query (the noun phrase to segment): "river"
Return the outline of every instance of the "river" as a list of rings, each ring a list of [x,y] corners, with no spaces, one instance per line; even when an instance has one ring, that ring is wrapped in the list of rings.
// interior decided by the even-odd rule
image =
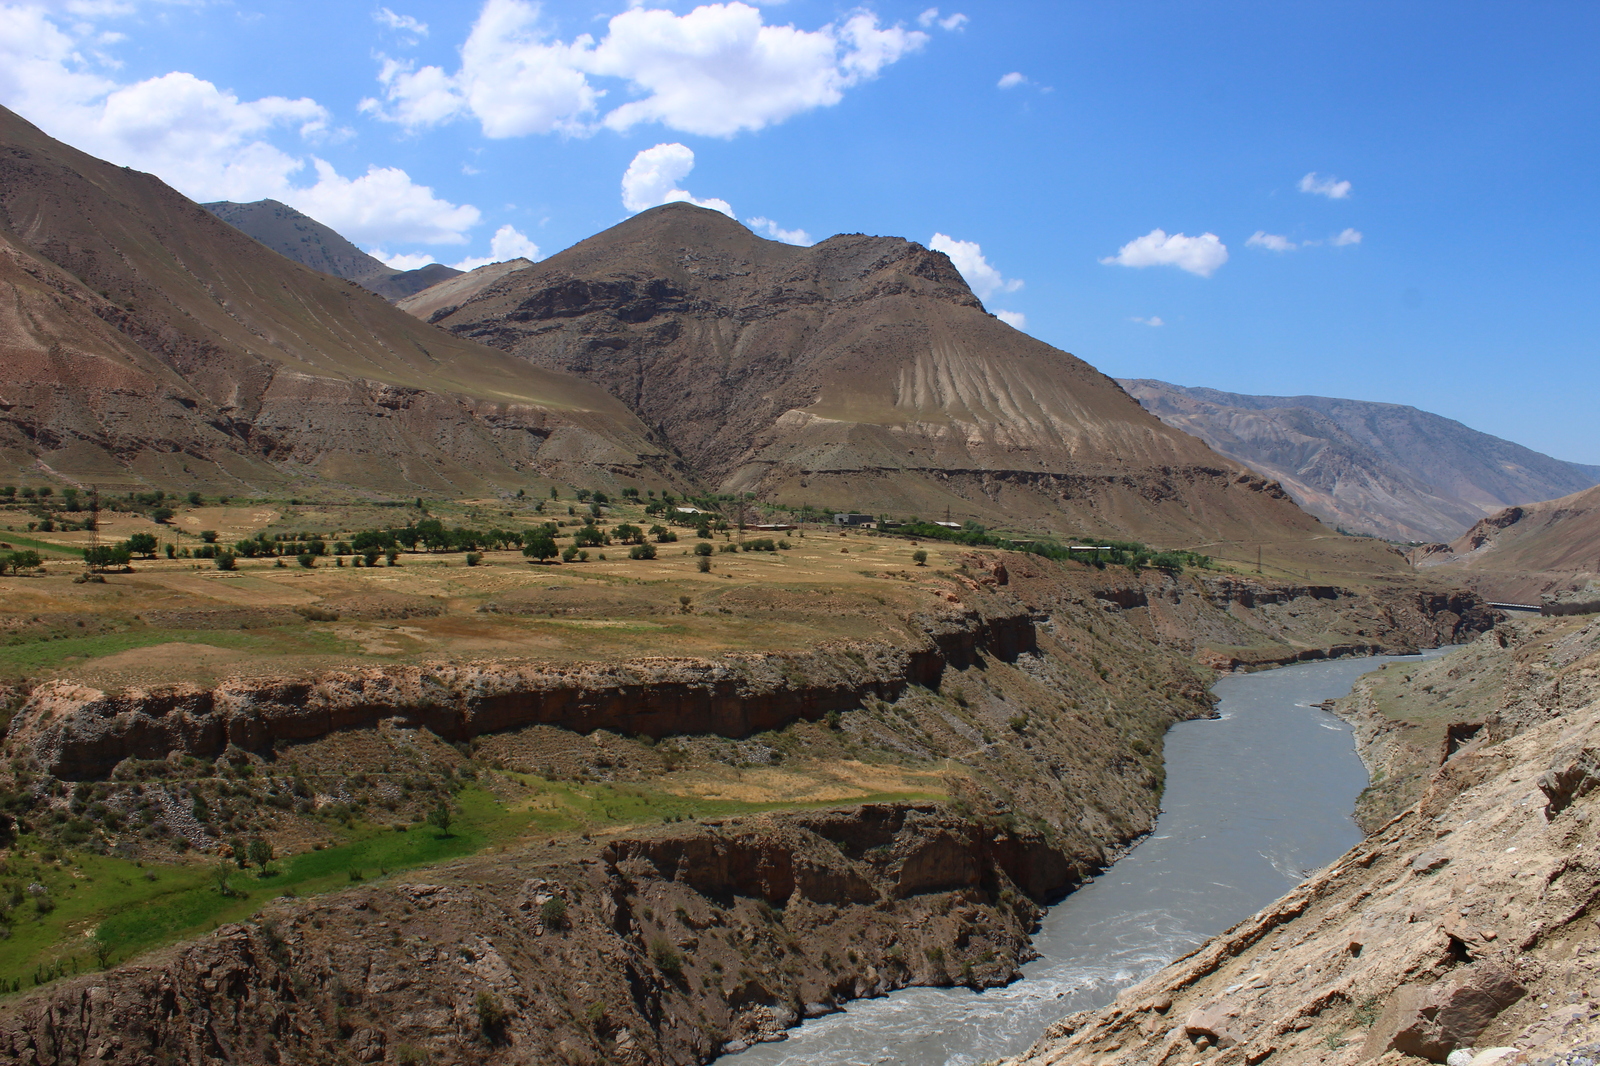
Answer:
[[[1152,834],[1102,875],[1049,910],[1033,943],[1041,957],[1023,967],[1023,977],[1007,987],[988,990],[913,988],[852,1004],[844,1012],[804,1023],[784,1040],[718,1059],[721,1066],[964,1066],[1025,1050],[1049,1024],[1072,1011],[1104,1005],[1124,989],[1286,893],[1311,872],[1337,858],[1362,838],[1350,814],[1368,780],[1346,723],[1312,705],[1348,693],[1356,678],[1388,661],[1418,657],[1385,656],[1309,663],[1218,680],[1219,719],[1178,723],[1166,735],[1164,806]]]

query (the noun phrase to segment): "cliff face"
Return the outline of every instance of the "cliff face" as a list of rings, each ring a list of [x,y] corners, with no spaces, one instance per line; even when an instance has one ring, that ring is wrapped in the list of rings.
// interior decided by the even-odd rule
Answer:
[[[1541,596],[1577,589],[1600,577],[1600,486],[1557,499],[1504,509],[1484,518],[1450,544],[1426,545],[1410,553],[1415,565],[1473,589],[1496,601],[1539,605]]]
[[[1070,1016],[1052,1028],[1018,1064],[1049,1066],[1084,1064],[1277,1063],[1444,1062],[1453,1050],[1507,1048],[1503,1063],[1534,1062],[1600,1038],[1593,921],[1600,898],[1600,865],[1593,846],[1600,745],[1600,624],[1552,620],[1506,626],[1431,666],[1430,685],[1440,693],[1453,679],[1458,694],[1472,695],[1481,671],[1499,669],[1501,697],[1476,709],[1486,727],[1445,747],[1417,801],[1293,892],[1122,995],[1107,1009]]]

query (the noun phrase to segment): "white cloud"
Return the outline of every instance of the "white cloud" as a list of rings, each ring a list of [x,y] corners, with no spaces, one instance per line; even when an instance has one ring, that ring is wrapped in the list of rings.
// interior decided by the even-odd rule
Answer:
[[[371,166],[365,175],[354,179],[343,178],[325,160],[313,159],[318,181],[311,187],[287,190],[281,199],[341,233],[355,243],[397,241],[431,244],[465,244],[465,232],[481,220],[479,209],[469,205],[458,206],[436,197],[431,188],[415,184],[402,169]]]
[[[435,257],[426,253],[404,254],[390,254],[379,248],[368,248],[368,253],[396,270],[407,271],[421,268],[437,261]]]
[[[386,7],[380,7],[373,15],[374,20],[387,28],[412,38],[426,37],[429,33],[429,25],[412,16],[397,14]]]
[[[1351,228],[1346,228],[1340,233],[1331,238],[1329,243],[1337,247],[1352,245],[1361,243],[1363,236],[1361,232]]]
[[[199,201],[277,199],[303,210],[355,240],[376,243],[399,241],[460,243],[480,217],[476,208],[445,202],[395,168],[374,168],[356,179],[343,179],[331,166],[303,152],[305,147],[334,137],[328,111],[312,99],[275,97],[245,100],[189,73],[175,71],[125,86],[99,72],[107,65],[84,59],[86,43],[102,37],[91,23],[60,23],[41,5],[0,3],[0,101],[57,138],[111,162],[154,173],[186,195]],[[309,168],[316,180],[303,184]],[[289,138],[288,150],[274,142]],[[89,14],[110,10],[102,4]]]
[[[760,216],[744,220],[753,231],[764,234],[770,239],[797,246],[809,246],[815,243],[804,229],[783,229],[773,220]]]
[[[1002,76],[997,83],[997,87],[1001,89],[1009,89],[1028,84],[1030,79],[1019,72],[1011,72]]]
[[[731,218],[735,216],[731,206],[722,199],[698,199],[676,185],[692,171],[695,161],[694,152],[680,143],[663,143],[637,153],[623,177],[621,184],[623,204],[627,210],[635,213],[670,202],[686,202],[722,212]]]
[[[936,24],[946,31],[954,31],[962,29],[970,20],[965,14],[954,13],[947,17],[941,18],[939,9],[935,7],[924,10],[918,17],[918,24],[924,28],[928,28]]]
[[[1298,183],[1298,189],[1306,193],[1324,196],[1331,199],[1347,199],[1351,193],[1352,185],[1349,180],[1338,180],[1332,177],[1320,177],[1315,171],[1305,175]]]
[[[1170,235],[1158,228],[1122,246],[1117,255],[1100,259],[1100,263],[1139,267],[1170,265],[1203,277],[1208,277],[1228,260],[1227,248],[1215,234],[1208,232],[1194,238],[1181,233]]]
[[[1246,242],[1247,246],[1263,248],[1275,252],[1284,252],[1296,249],[1298,247],[1296,243],[1281,235],[1269,234],[1258,229]]]
[[[1142,317],[1134,316],[1129,321],[1157,328],[1165,325],[1164,320],[1159,316]]]
[[[956,240],[942,233],[935,233],[927,247],[946,254],[979,298],[986,301],[996,294],[1014,292],[1023,287],[1023,282],[1018,279],[1005,279],[998,270],[988,262],[977,242]]]
[[[1018,330],[1026,330],[1026,316],[1022,313],[1003,310],[993,312],[997,318]]]
[[[462,49],[460,69],[453,75],[436,66],[414,67],[385,58],[378,76],[384,100],[363,100],[363,110],[415,129],[471,114],[490,138],[539,133],[585,134],[601,125],[619,131],[652,121],[683,132],[726,137],[774,124],[805,111],[838,103],[847,89],[877,76],[882,69],[926,44],[927,34],[897,26],[881,26],[873,13],[861,11],[814,31],[766,24],[761,11],[742,2],[704,4],[682,15],[637,5],[613,17],[601,40],[584,33],[568,41],[554,40],[542,20],[540,6],[527,0],[487,0]],[[590,79],[616,79],[618,93],[633,96],[600,115],[600,104],[611,89],[597,87]]]
[[[486,265],[521,258],[536,262],[542,257],[539,247],[525,235],[518,231],[510,224],[505,224],[498,229],[491,240],[491,251],[489,257],[470,257],[452,265],[457,270],[470,271]]]

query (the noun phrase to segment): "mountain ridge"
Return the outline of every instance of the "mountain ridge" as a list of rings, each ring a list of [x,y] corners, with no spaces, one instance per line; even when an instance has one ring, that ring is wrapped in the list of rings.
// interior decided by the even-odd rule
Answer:
[[[1281,482],[1298,502],[1330,524],[1385,538],[1411,542],[1451,540],[1486,515],[1505,507],[1563,496],[1600,482],[1600,467],[1564,462],[1440,416],[1406,405],[1315,396],[1276,397],[1232,393],[1207,388],[1178,386],[1150,379],[1122,379],[1119,384],[1165,422],[1202,438],[1214,449]]]
[[[539,369],[422,324],[373,294],[272,252],[150,175],[108,164],[50,138],[9,110],[0,109],[0,345],[9,374],[0,397],[0,463],[14,472],[47,472],[70,482],[132,488],[156,485],[235,493],[319,481],[391,493],[463,493],[526,484],[528,477],[613,481],[619,472],[672,483],[680,477],[672,457],[622,405],[581,380]]]
[[[436,262],[411,270],[399,270],[366,253],[330,227],[277,200],[267,199],[246,203],[223,201],[200,204],[208,211],[278,253],[311,268],[355,282],[393,302],[464,273],[459,270]]]

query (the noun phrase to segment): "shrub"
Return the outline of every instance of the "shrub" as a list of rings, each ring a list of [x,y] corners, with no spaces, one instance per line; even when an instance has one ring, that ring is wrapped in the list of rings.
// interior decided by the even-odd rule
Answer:
[[[694,554],[703,557],[712,555],[715,549],[710,543],[697,543],[694,548]]]
[[[547,927],[554,929],[565,929],[567,924],[567,904],[564,898],[557,896],[553,896],[541,905],[540,915],[542,920]]]
[[[295,608],[296,612],[308,621],[323,622],[334,622],[339,620],[340,616],[338,612],[326,607],[313,604]]]
[[[629,550],[629,559],[642,560],[646,560],[655,559],[657,554],[655,546],[648,543],[642,543],[636,545]]]
[[[477,552],[468,552],[465,556],[465,564],[470,567],[474,567],[480,565],[483,557],[481,553]]]
[[[917,566],[925,566],[928,558],[928,552],[920,549],[912,553],[912,558]]]
[[[218,532],[214,530],[203,530],[199,534],[203,542],[207,544],[214,544],[218,538]]]
[[[310,569],[315,567],[315,557],[310,551],[299,553],[297,557],[298,564],[303,568]]]
[[[719,551],[723,553],[737,553],[739,550],[739,545],[731,542],[727,542],[720,546]]]
[[[236,557],[233,553],[225,552],[220,552],[216,554],[214,562],[217,569],[224,571],[232,571],[236,569]]]
[[[453,821],[453,814],[447,802],[442,802],[427,813],[427,822],[440,830],[440,834],[445,837],[450,837],[450,827]]]
[[[701,573],[708,573],[711,569],[711,559],[703,556],[697,559],[697,570]]]
[[[682,978],[683,958],[673,945],[664,937],[657,937],[650,944],[651,956],[657,967],[664,975],[673,980]]]

